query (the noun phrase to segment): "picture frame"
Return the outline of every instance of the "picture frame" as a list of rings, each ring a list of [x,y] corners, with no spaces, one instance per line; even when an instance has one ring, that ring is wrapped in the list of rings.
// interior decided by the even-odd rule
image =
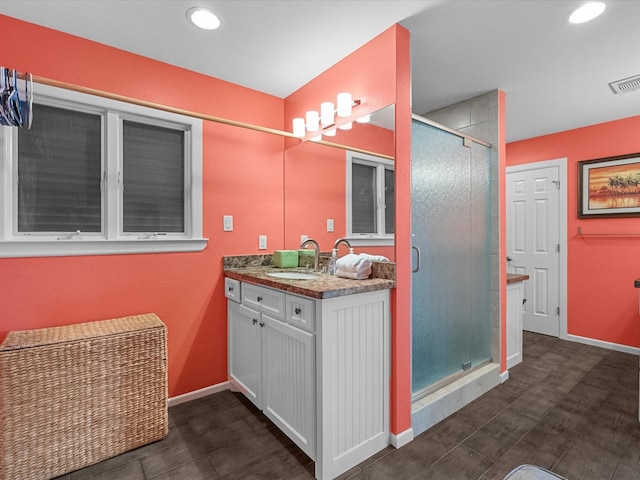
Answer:
[[[606,218],[640,216],[640,153],[602,158],[578,162],[578,218]]]

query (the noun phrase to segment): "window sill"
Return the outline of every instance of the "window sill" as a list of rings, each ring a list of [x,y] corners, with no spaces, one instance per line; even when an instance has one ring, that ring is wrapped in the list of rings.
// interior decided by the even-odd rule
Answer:
[[[143,240],[71,240],[49,241],[8,241],[0,242],[0,258],[35,257],[68,256],[103,255],[138,254],[190,252],[202,251],[207,245],[208,239],[165,239]]]
[[[394,246],[395,242],[395,238],[394,237],[354,236],[348,236],[347,239],[352,247],[376,246]]]

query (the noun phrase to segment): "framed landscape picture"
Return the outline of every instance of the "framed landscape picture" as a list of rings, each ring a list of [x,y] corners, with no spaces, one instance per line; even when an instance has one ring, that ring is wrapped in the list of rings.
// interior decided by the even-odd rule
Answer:
[[[578,218],[640,216],[640,153],[635,154],[604,158],[578,162]]]

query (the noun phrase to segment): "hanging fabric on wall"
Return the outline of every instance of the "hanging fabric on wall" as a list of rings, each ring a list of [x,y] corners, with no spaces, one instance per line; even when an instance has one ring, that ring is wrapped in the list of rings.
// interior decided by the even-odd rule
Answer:
[[[0,66],[0,125],[31,128],[32,116],[33,84],[32,75],[28,73],[23,76],[19,76],[17,71]]]

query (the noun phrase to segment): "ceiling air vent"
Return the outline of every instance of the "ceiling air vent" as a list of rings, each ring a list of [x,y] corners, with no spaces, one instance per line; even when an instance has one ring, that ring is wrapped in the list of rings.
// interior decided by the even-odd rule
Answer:
[[[609,85],[615,94],[622,94],[630,92],[636,90],[640,89],[640,75],[635,76],[609,83]]]

